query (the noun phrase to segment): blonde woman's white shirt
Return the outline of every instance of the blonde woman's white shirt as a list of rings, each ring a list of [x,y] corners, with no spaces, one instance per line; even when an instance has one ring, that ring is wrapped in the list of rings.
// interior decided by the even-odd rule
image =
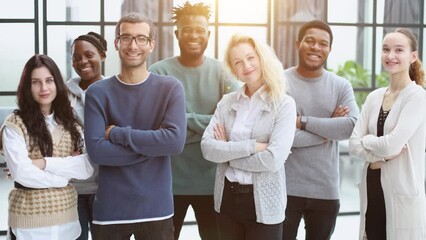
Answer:
[[[266,87],[262,86],[261,88],[252,95],[252,97],[248,97],[244,92],[240,92],[237,98],[242,103],[240,108],[236,115],[235,122],[230,132],[230,141],[241,141],[245,140],[250,139],[253,128],[261,116],[262,113],[261,108],[263,105],[261,94],[267,95],[267,93],[264,93]],[[235,168],[228,166],[225,174],[229,181],[233,182],[237,182],[241,184],[252,184],[252,174],[251,172]]]

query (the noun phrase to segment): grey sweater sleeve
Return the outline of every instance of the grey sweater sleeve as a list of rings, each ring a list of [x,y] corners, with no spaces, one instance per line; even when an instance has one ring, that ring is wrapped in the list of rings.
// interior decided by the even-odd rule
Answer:
[[[306,131],[317,135],[329,140],[337,141],[342,140],[349,139],[353,130],[354,126],[359,114],[359,112],[354,96],[352,88],[348,81],[347,83],[343,84],[338,95],[339,101],[339,105],[345,106],[349,106],[349,112],[348,116],[340,117],[319,118],[319,117],[308,116],[308,120],[306,126]]]
[[[293,143],[293,147],[308,147],[312,146],[319,145],[325,142],[326,140],[325,138],[313,133],[306,131],[298,129],[296,129],[295,136]]]

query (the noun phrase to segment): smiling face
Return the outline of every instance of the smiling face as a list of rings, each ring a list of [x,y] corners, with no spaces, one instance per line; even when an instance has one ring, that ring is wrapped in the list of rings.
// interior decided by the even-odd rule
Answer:
[[[248,43],[242,43],[235,46],[230,49],[230,61],[233,73],[237,76],[237,78],[246,83],[247,86],[249,87],[253,86],[255,88],[260,87],[263,83],[259,57],[252,45]]]
[[[146,66],[146,61],[151,53],[154,49],[155,45],[155,41],[153,39],[149,41],[146,45],[142,46],[138,45],[134,38],[130,43],[126,45],[120,43],[119,39],[114,39],[115,46],[118,51],[122,66],[122,70],[125,70],[129,68],[138,68],[142,66]],[[150,37],[150,28],[149,24],[144,22],[138,23],[134,23],[122,22],[119,28],[120,29],[119,34],[122,35],[126,35],[134,37],[141,36]]]
[[[210,32],[208,29],[208,20],[206,17],[199,15],[190,15],[184,17],[177,22],[177,30],[175,31],[175,35],[178,41],[180,50],[180,55],[184,57],[190,57],[195,58],[202,57],[207,47],[210,34]]]
[[[382,53],[382,63],[385,70],[390,74],[404,73],[408,73],[410,65],[417,60],[417,51],[412,51],[409,38],[403,34],[398,32],[387,33],[383,40]]]
[[[296,48],[298,49],[299,57],[298,71],[303,75],[303,73],[310,75],[309,73],[321,73],[324,65],[331,50],[330,41],[330,36],[328,32],[321,29],[315,28],[309,28],[306,32],[301,41],[296,43]]]
[[[82,40],[78,40],[73,44],[72,49],[72,65],[77,74],[80,76],[83,81],[87,81],[91,83],[102,78],[101,73],[101,65],[105,58],[105,53],[100,53],[98,49],[91,43],[87,41]]]
[[[52,103],[55,98],[57,94],[55,81],[53,76],[47,67],[44,66],[39,68],[35,68],[31,73],[31,93],[34,100],[39,104],[43,114],[47,115],[51,113]]]

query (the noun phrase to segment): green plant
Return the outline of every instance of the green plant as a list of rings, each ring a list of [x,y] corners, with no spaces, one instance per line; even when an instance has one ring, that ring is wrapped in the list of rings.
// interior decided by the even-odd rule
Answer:
[[[360,110],[366,98],[370,91],[362,90],[356,90],[359,89],[372,89],[372,75],[370,71],[366,69],[364,69],[362,65],[353,60],[349,60],[342,65],[339,65],[337,71],[331,70],[337,74],[337,75],[342,77],[348,80],[351,84],[355,91],[354,93],[357,104]],[[386,72],[383,72],[375,76],[376,82],[375,88],[386,86],[388,83],[388,76]]]

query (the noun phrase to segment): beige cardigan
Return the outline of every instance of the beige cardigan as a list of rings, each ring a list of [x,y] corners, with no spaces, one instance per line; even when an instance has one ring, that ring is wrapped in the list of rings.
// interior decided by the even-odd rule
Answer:
[[[349,153],[364,160],[365,164],[360,185],[360,212],[361,218],[359,239],[367,239],[365,235],[365,216],[367,204],[366,181],[366,174],[368,166],[371,162],[383,161],[384,157],[395,155],[402,151],[403,146],[407,145],[408,149],[394,159],[384,162],[381,169],[381,182],[384,194],[387,220],[386,226],[387,240],[426,240],[426,211],[425,188],[425,161],[426,117],[426,91],[412,81],[406,88],[401,91],[390,112],[385,122],[383,137],[377,137],[377,120],[382,101],[387,88],[381,88],[370,93],[366,100],[349,142]]]
[[[8,220],[8,225],[13,228],[36,228],[57,225],[72,222],[78,220],[77,203],[77,193],[73,186],[69,185],[64,187],[28,190],[17,188],[12,189],[9,195]],[[70,133],[64,130],[62,126],[58,126],[52,134],[53,148],[53,156],[58,157],[70,156],[74,152]],[[39,159],[43,157],[38,147],[34,147],[31,151],[29,147],[30,143],[29,136],[26,128],[21,118],[15,114],[11,114],[5,121],[5,126],[15,129],[18,132],[24,137],[27,145],[28,155],[31,159]]]

